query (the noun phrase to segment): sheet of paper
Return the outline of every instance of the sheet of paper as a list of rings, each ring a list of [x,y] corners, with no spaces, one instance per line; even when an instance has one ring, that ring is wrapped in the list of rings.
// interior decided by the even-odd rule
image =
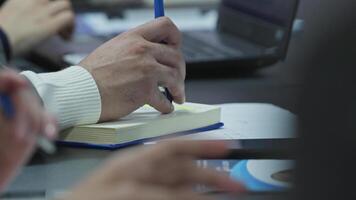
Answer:
[[[270,104],[260,104],[248,103],[246,104],[226,104],[220,105],[222,109],[222,120],[225,124],[224,128],[217,130],[185,136],[181,138],[196,140],[220,140],[243,139],[263,139],[286,138],[291,138],[296,137],[297,117],[291,112]]]

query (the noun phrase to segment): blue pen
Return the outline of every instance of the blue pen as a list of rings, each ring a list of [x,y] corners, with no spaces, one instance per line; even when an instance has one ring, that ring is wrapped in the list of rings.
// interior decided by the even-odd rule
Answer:
[[[164,5],[164,0],[154,0],[154,4],[155,18],[157,18],[165,16]],[[167,88],[164,88],[165,92],[164,93],[167,98],[170,102],[173,102],[173,97]]]
[[[0,94],[0,104],[3,110],[3,114],[5,115],[5,118],[10,119],[12,119],[14,116],[15,111],[12,105],[12,103],[10,97],[6,95],[2,94]]]
[[[2,111],[6,119],[13,119],[15,116],[16,111],[11,100],[11,97],[5,94],[0,94],[0,106],[2,109]],[[36,141],[38,146],[46,153],[49,154],[54,154],[56,150],[56,148],[53,144],[43,137],[39,136]]]
[[[165,16],[164,5],[164,0],[154,0],[155,17],[156,18],[162,17]]]

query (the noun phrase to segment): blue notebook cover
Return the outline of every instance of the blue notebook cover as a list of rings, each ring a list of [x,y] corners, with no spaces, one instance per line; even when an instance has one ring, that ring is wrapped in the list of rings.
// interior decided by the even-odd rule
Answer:
[[[137,140],[125,143],[104,145],[87,143],[74,142],[58,141],[56,143],[61,146],[73,147],[78,148],[103,149],[101,150],[114,150],[118,149],[135,145],[139,145],[144,143],[158,140],[174,136],[180,136],[192,134],[201,132],[205,132],[222,128],[224,125],[224,123],[218,123],[216,124],[188,131],[173,133],[168,135],[151,138]]]

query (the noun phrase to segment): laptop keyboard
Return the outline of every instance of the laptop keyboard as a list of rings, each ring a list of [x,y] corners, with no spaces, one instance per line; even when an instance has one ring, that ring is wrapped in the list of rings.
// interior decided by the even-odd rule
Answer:
[[[183,33],[183,41],[182,50],[185,57],[188,61],[202,61],[217,60],[229,58],[234,57],[234,58],[243,54],[242,52],[236,50],[232,50],[212,45],[207,42],[191,36],[189,34]]]
[[[235,48],[230,48],[225,46],[212,44],[206,41],[207,39],[204,40],[192,35],[189,33],[183,33],[183,40],[182,49],[185,59],[189,62],[201,62],[208,61],[225,60],[231,58],[235,58],[244,55],[242,51]],[[107,41],[115,36],[111,35],[109,36],[95,36],[95,38],[103,41]]]

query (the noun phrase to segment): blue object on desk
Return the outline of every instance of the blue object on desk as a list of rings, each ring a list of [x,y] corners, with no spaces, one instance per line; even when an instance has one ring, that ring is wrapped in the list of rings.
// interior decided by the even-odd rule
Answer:
[[[230,175],[234,180],[242,182],[246,187],[249,191],[261,192],[274,191],[282,191],[286,190],[286,188],[264,182],[255,177],[249,170],[247,166],[249,161],[250,160],[243,160],[233,167],[231,171]]]
[[[164,0],[155,0],[154,3],[155,18],[157,18],[165,16],[164,5]],[[164,94],[170,102],[173,102],[173,97],[167,88],[165,88],[165,90]]]
[[[11,101],[11,99],[8,95],[2,94],[0,94],[0,105],[2,109],[4,115],[7,119],[11,119],[13,118],[15,114],[15,110],[13,105]]]

